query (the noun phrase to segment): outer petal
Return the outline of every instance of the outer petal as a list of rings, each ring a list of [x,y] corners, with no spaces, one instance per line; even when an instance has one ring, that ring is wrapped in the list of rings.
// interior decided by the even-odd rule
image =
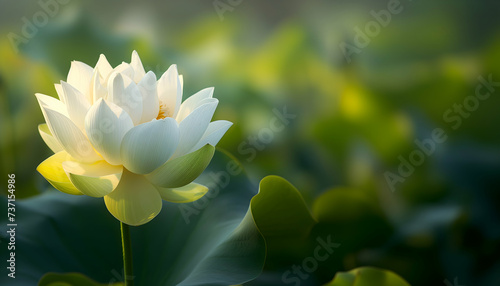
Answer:
[[[122,163],[120,153],[120,149],[123,138],[128,131],[134,127],[132,120],[129,115],[118,106],[111,102],[107,102],[103,99],[99,99],[92,107],[87,114],[85,121],[85,130],[90,141],[94,147],[103,157],[106,161],[113,165],[117,165]]]
[[[96,70],[99,70],[99,72],[103,78],[103,79],[107,79],[113,70],[112,66],[109,63],[107,59],[104,54],[101,54],[97,63],[95,67]]]
[[[130,83],[126,88],[125,86],[124,79],[120,73],[113,73],[110,77],[108,83],[108,99],[125,110],[130,116],[135,125],[138,125],[140,122],[142,114],[142,98],[141,93],[139,89],[135,83]]]
[[[207,129],[202,137],[198,143],[192,148],[190,152],[197,150],[207,144],[214,146],[218,145],[217,144],[223,136],[232,125],[234,123],[224,120],[220,120],[218,121],[214,121],[209,124]]]
[[[131,62],[130,64],[134,71],[134,75],[133,80],[137,83],[141,81],[141,80],[145,75],[146,74],[142,63],[138,54],[135,50],[132,53]]]
[[[84,63],[77,61],[72,61],[70,70],[68,74],[67,82],[73,86],[81,92],[86,97],[89,102],[91,102],[91,98],[89,98],[90,92],[89,94],[89,89],[93,72],[93,68]]]
[[[210,162],[214,154],[215,149],[212,145],[207,145],[194,152],[175,159],[170,160],[149,174],[148,173],[145,177],[156,186],[167,188],[178,188],[190,183],[195,179],[203,172]]]
[[[182,85],[180,81],[176,65],[171,65],[158,81],[158,97],[160,101],[161,106],[160,107],[165,117],[176,117],[178,111],[181,103],[182,97]]]
[[[123,170],[122,166],[113,166],[104,161],[100,161],[90,164],[81,163],[72,161],[64,161],[62,164],[64,170],[72,183],[79,191],[88,196],[95,197],[102,197],[110,193],[118,186]]]
[[[63,89],[65,96],[65,102],[69,117],[81,130],[85,130],[85,117],[91,105],[81,92],[69,84],[61,80],[61,85]]]
[[[180,122],[184,119],[194,110],[198,107],[205,103],[206,103],[205,99],[208,99],[212,98],[214,92],[214,88],[213,87],[209,87],[202,90],[198,92],[191,96],[182,103],[180,107],[179,111],[176,117],[176,121]]]
[[[94,162],[101,159],[99,155],[95,151],[87,138],[79,128],[66,116],[52,109],[42,106],[42,110],[50,131],[67,153],[79,161],[86,162]]]
[[[191,183],[187,185],[179,188],[172,189],[170,188],[157,188],[159,192],[162,199],[170,202],[177,203],[187,203],[195,201],[199,199],[205,195],[209,190],[207,187],[196,183]]]
[[[177,122],[171,118],[166,118],[161,120],[155,120],[134,127],[124,136],[121,147],[121,156],[123,164],[128,170],[138,174],[145,174],[149,173],[167,161],[175,151],[179,141],[179,132]]]
[[[155,74],[153,72],[149,71],[142,79],[137,85],[141,93],[142,97],[142,105],[143,107],[142,112],[141,123],[147,122],[153,119],[157,118],[159,111],[159,101],[157,95],[157,83]]]
[[[180,135],[179,146],[175,153],[172,157],[179,157],[183,155],[188,153],[200,140],[205,132],[208,126],[218,104],[218,100],[213,98],[209,99],[204,100],[206,103],[197,108],[182,121],[179,124]]]
[[[65,104],[63,102],[56,99],[50,96],[48,96],[43,94],[37,93],[35,95],[41,108],[43,113],[44,108],[49,108],[58,112],[68,117],[69,117]]]
[[[57,153],[63,150],[63,148],[57,140],[58,139],[54,138],[47,125],[47,124],[43,123],[45,124],[39,124],[38,127],[39,132],[42,138],[48,147],[55,153]]]
[[[135,226],[147,223],[157,215],[161,211],[162,203],[160,195],[154,186],[149,183],[143,176],[134,174],[124,170],[121,180],[116,189],[112,192],[104,197],[105,204],[112,215],[119,220],[129,225]]]
[[[73,160],[69,154],[64,151],[62,151],[55,154],[48,158],[44,161],[37,167],[37,171],[53,186],[60,191],[66,193],[74,195],[80,195],[82,194],[71,182],[63,169],[62,164],[64,161]]]

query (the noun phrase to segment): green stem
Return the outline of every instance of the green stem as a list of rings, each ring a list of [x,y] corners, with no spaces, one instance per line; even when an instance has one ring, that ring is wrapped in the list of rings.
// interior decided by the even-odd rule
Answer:
[[[121,231],[122,245],[123,258],[124,268],[124,278],[125,286],[134,286],[134,281],[132,259],[132,251],[130,233],[129,225],[122,222],[120,222]]]

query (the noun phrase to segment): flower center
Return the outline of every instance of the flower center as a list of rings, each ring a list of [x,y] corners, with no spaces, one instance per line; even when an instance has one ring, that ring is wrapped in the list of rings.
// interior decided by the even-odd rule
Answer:
[[[158,120],[166,118],[169,114],[169,110],[166,104],[165,104],[160,101],[159,111],[158,115],[156,119]]]

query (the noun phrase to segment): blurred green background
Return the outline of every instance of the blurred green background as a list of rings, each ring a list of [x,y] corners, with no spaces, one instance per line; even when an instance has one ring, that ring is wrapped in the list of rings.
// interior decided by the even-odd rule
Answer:
[[[214,118],[230,120],[235,123],[219,144],[242,162],[254,183],[269,174],[283,176],[298,188],[311,208],[325,196],[334,196],[336,203],[323,223],[335,230],[334,240],[342,244],[335,266],[339,271],[369,265],[393,270],[414,285],[445,285],[457,278],[460,285],[500,285],[500,131],[500,86],[494,84],[480,91],[492,95],[487,99],[475,101],[479,77],[500,81],[500,2],[464,0],[457,1],[401,0],[397,14],[374,30],[365,30],[392,1],[228,1],[61,1],[45,10],[38,1],[1,1],[0,17],[0,122],[1,174],[15,173],[17,178],[17,197],[29,197],[42,191],[48,183],[34,170],[50,153],[37,132],[37,125],[44,121],[34,96],[38,92],[56,96],[53,84],[66,77],[72,59],[94,66],[102,52],[114,66],[130,59],[131,50],[137,50],[145,67],[160,76],[174,62],[184,76],[184,98],[207,86],[215,86],[215,96],[221,101]],[[398,168],[419,146],[414,142],[429,139],[437,127],[447,134],[445,142],[439,143],[407,177],[398,174]],[[286,110],[291,119],[282,130],[271,129],[277,113]],[[358,28],[366,34],[364,47],[353,48],[348,62],[341,48],[344,42],[354,47],[361,37]],[[320,268],[317,274],[322,282],[331,279],[334,274]],[[400,181],[387,182],[387,172],[400,176]],[[462,113],[457,104],[467,105]]]

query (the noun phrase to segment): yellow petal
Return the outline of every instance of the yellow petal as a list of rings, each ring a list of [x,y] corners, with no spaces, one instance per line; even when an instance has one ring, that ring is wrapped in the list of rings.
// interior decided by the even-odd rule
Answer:
[[[67,161],[62,164],[64,169],[70,180],[77,189],[84,194],[93,197],[102,197],[112,192],[118,185],[122,175],[123,166],[116,166],[108,164],[106,161],[99,161],[92,164],[69,161]]]
[[[147,179],[155,185],[155,186],[167,188],[176,188],[184,186],[188,184],[198,177],[203,172],[210,162],[214,154],[215,148],[208,144],[196,151],[175,159],[168,161],[149,174],[145,175]]]
[[[160,212],[162,205],[161,197],[157,189],[141,175],[134,174],[124,169],[120,182],[114,191],[104,197],[105,204],[110,213],[116,218],[124,223],[134,226],[145,224],[154,218]]]
[[[50,149],[55,153],[57,153],[63,150],[63,148],[54,136],[53,136],[48,127],[47,124],[43,123],[45,124],[39,124],[38,127],[39,132],[43,140]]]
[[[157,188],[163,200],[175,203],[187,203],[195,201],[201,198],[207,193],[209,189],[205,186],[195,183],[191,183],[187,185],[179,188],[172,188],[174,189],[166,188]]]
[[[37,167],[37,171],[53,186],[60,191],[66,193],[74,195],[83,195],[72,183],[69,179],[64,170],[61,164],[66,161],[70,161],[74,160],[69,154],[64,151],[61,151],[48,158],[44,161]]]

